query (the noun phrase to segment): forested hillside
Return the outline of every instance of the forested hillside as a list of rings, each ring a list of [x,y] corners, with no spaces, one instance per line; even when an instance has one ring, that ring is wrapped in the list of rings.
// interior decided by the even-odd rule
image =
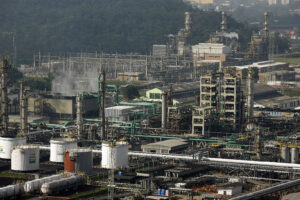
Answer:
[[[184,19],[184,12],[188,11],[192,12],[192,31],[191,42],[195,43],[207,40],[210,33],[219,30],[219,25],[221,18],[221,14],[212,11],[208,12],[193,10],[190,6],[185,4],[180,0],[1,0],[0,25],[0,56],[12,52],[12,37],[2,32],[15,32],[18,58],[18,63],[27,63],[31,62],[33,52],[39,51],[43,54],[60,54],[68,52],[73,52],[88,51],[88,52],[125,53],[133,52],[138,53],[149,53],[152,44],[165,43],[167,34],[176,32],[183,27]],[[241,38],[245,46],[250,38],[251,31],[243,25],[236,22],[230,18],[228,21],[230,30],[238,30],[242,33]]]

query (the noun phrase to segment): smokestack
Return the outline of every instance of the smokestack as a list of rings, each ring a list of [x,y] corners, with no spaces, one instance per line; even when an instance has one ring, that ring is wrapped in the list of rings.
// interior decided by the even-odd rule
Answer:
[[[76,100],[76,104],[77,108],[76,117],[77,131],[77,135],[78,139],[83,139],[83,126],[82,109],[82,98],[83,98],[82,94],[77,93]]]
[[[102,69],[101,68],[100,74],[101,78],[100,83],[100,96],[101,100],[100,103],[100,110],[101,126],[101,135],[102,139],[106,139],[105,124],[105,106],[104,108],[105,100],[105,71]]]
[[[267,12],[264,13],[265,18],[264,25],[265,37],[268,38],[269,36],[269,13]]]
[[[185,30],[188,32],[192,31],[191,30],[191,26],[192,22],[191,21],[191,17],[189,12],[185,12]]]
[[[269,47],[269,13],[267,12],[264,13],[265,18],[264,27],[264,43],[266,52],[265,57],[266,57],[265,59],[269,60],[269,52],[270,54]]]
[[[162,129],[166,129],[167,125],[166,122],[167,124],[167,93],[164,91],[162,94],[162,112],[161,127]]]
[[[8,135],[8,120],[9,122],[8,113],[8,103],[7,90],[8,72],[11,67],[11,65],[9,65],[8,60],[7,58],[3,58],[3,63],[1,67],[1,110],[2,126],[2,130],[1,135],[3,136]]]
[[[26,95],[26,91],[23,87],[23,83],[21,83],[20,86],[20,134],[22,135],[28,132],[28,100]]]
[[[222,15],[221,30],[223,32],[225,32],[227,29],[227,18],[225,13],[223,10]]]

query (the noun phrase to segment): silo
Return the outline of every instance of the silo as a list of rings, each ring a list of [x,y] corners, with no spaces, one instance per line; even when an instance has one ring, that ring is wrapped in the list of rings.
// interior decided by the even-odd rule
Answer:
[[[66,150],[73,149],[77,148],[77,141],[73,139],[58,138],[60,139],[56,139],[50,140],[50,161],[53,162],[58,162],[63,163],[64,161],[64,155]]]
[[[40,160],[39,161],[40,155],[40,153],[39,146],[35,145],[26,145],[22,146],[17,146],[12,152],[11,165],[11,169],[17,171],[24,171],[22,172],[30,171],[34,171],[39,170],[39,166]]]
[[[15,146],[22,145],[26,144],[26,138],[24,137],[9,138],[7,137],[0,137],[0,158],[5,159],[11,159],[11,153],[14,147]]]
[[[88,174],[92,174],[93,160],[93,158],[92,151],[88,149],[71,149],[65,152],[65,157],[64,170],[67,172],[77,172],[75,173],[82,172]]]
[[[127,142],[120,141],[115,143],[113,142],[103,142],[102,145],[102,155],[101,166],[104,168],[110,169],[113,168],[123,168],[128,166],[128,146]]]
[[[298,163],[299,159],[299,149],[294,147],[295,148],[291,148],[291,163]]]
[[[290,148],[288,147],[281,147],[281,162],[288,163],[290,162]]]

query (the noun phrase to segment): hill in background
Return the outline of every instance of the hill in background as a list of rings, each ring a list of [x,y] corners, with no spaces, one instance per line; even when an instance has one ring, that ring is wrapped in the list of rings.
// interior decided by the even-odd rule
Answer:
[[[177,33],[178,30],[183,27],[184,19],[184,12],[188,11],[192,12],[192,31],[191,40],[192,44],[205,41],[209,38],[209,34],[220,29],[221,14],[213,11],[206,12],[194,9],[180,0],[144,0],[140,1],[134,0],[55,0],[1,0],[0,25],[0,32],[16,32],[16,41],[17,47],[18,63],[30,63],[34,52],[40,52],[43,54],[60,54],[70,52],[77,52],[84,51],[89,52],[122,53],[127,53],[132,52],[145,54],[150,52],[152,44],[161,44],[166,42],[167,35],[171,33]],[[231,18],[228,18],[229,29],[236,30],[241,33],[241,42],[245,48],[250,38],[251,29],[244,25],[237,22]],[[0,34],[0,55],[11,54],[12,50],[12,37],[4,34]]]

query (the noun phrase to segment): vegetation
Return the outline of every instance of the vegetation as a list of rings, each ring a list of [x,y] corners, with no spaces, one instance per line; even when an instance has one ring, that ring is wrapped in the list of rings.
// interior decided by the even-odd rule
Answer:
[[[299,66],[300,62],[300,54],[299,52],[297,53],[293,53],[279,54],[274,57],[274,60],[280,62],[286,62],[292,64],[298,64]]]
[[[296,89],[285,89],[287,90],[283,90],[283,94],[287,96],[294,97],[300,97],[300,91]]]
[[[203,11],[197,10],[186,4],[181,0],[145,0],[141,1],[131,0],[84,0],[46,0],[42,1],[38,0],[2,0],[1,5],[3,8],[0,14],[0,32],[16,32],[16,38],[18,63],[31,63],[33,53],[41,52],[41,54],[63,54],[69,52],[78,52],[83,51],[92,52],[123,53],[134,52],[138,53],[149,54],[152,44],[160,44],[166,42],[168,33],[176,34],[181,27],[182,29],[184,22],[184,11],[191,11],[193,24],[192,26],[191,43],[203,42],[209,39],[209,35],[220,28],[221,14],[213,11]],[[248,43],[252,29],[247,26],[237,22],[230,17],[228,20],[229,31],[238,31],[244,48]],[[0,34],[0,54],[12,54],[13,51],[12,36]]]
[[[92,188],[92,189],[87,191],[76,194],[69,196],[69,199],[76,200],[74,199],[79,199],[91,197],[98,195],[102,195],[107,194],[107,188]]]
[[[17,68],[13,67],[11,68],[10,69],[8,75],[8,84],[11,85],[15,85],[16,87],[20,86],[19,85],[18,86],[19,82],[23,77],[23,75]]]
[[[28,178],[28,175],[26,174],[16,173],[4,172],[0,172],[0,177],[5,178],[3,177],[8,178],[16,178],[23,179]]]
[[[54,77],[50,74],[48,74],[48,77],[24,77],[23,81],[23,85],[28,87],[32,90],[43,90],[50,91],[51,89],[51,85],[53,78]]]
[[[126,87],[122,88],[121,93],[124,97],[125,98],[128,100],[130,100],[140,97],[140,95],[137,87],[133,85],[129,85]]]

